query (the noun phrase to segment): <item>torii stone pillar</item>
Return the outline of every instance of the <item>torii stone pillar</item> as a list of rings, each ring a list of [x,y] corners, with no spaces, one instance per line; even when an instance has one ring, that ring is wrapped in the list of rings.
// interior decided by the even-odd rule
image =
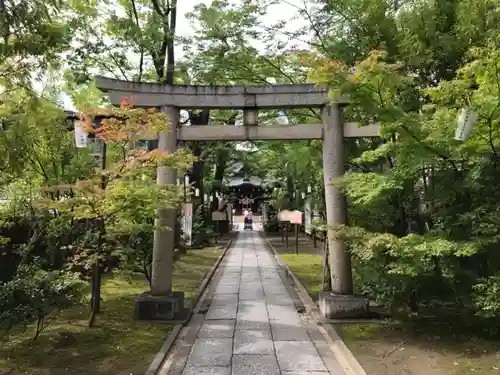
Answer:
[[[175,209],[160,207],[158,210],[158,216],[155,220],[155,226],[151,276],[151,294],[155,296],[160,296],[171,295],[172,289],[173,255],[174,255],[175,237],[176,214]],[[163,107],[162,111],[167,112],[168,120],[168,130],[164,130],[159,133],[158,148],[161,152],[174,153],[177,149],[177,130],[180,114],[180,109],[173,107]],[[165,167],[158,167],[157,172],[157,185],[175,185],[177,180],[177,170]]]
[[[353,296],[353,285],[350,255],[343,240],[335,239],[335,226],[347,224],[347,213],[346,200],[341,188],[332,183],[337,179],[343,176],[345,171],[344,128],[341,106],[336,104],[322,108],[322,117],[324,126],[323,139],[323,166],[327,229],[327,237],[331,277],[331,291],[324,291],[320,293],[320,309],[325,317],[333,318],[364,315],[368,310],[368,302],[365,298]]]
[[[136,318],[143,320],[172,320],[180,317],[184,312],[184,292],[172,292],[172,283],[175,243],[176,210],[172,208],[164,208],[160,201],[155,224],[151,271],[151,293],[144,293],[137,297],[136,312]],[[172,106],[161,107],[162,112],[167,112],[169,128],[158,133],[158,148],[161,152],[174,153],[177,149],[177,131],[180,115],[180,109]],[[165,167],[157,167],[157,185],[176,185],[177,173],[176,169]]]

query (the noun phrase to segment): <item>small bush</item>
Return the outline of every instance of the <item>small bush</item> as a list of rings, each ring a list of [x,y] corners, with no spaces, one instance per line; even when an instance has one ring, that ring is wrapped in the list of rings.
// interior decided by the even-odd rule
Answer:
[[[79,278],[79,274],[65,271],[46,271],[33,266],[21,266],[15,278],[7,282],[0,284],[0,326],[2,330],[1,335],[5,336],[15,325],[26,325],[37,322],[34,338],[37,338],[40,333],[48,324],[47,319],[52,313],[82,302],[86,284]]]

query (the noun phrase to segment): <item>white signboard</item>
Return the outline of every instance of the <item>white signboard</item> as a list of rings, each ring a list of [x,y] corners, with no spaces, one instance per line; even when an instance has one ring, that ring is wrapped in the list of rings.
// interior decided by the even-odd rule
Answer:
[[[284,211],[280,211],[278,215],[279,221],[287,222],[287,221],[291,223],[292,224],[302,224],[302,212],[297,210],[293,211],[287,210],[282,210]]]
[[[226,212],[213,211],[212,214],[212,220],[215,221],[225,221],[227,219],[226,216]]]
[[[304,211],[304,218],[305,232],[310,235],[312,232],[312,208],[311,199],[312,198],[308,197],[305,202]]]
[[[193,212],[193,207],[192,203],[185,203],[183,207],[183,218],[182,223],[183,235],[186,247],[187,246],[191,246],[192,242],[192,234]]]
[[[84,130],[81,121],[75,119],[74,122],[75,142],[77,148],[83,148],[87,147],[87,134]]]

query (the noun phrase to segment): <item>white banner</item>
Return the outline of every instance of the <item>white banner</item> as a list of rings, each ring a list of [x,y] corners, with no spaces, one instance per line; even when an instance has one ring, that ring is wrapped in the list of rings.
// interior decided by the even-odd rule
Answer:
[[[218,199],[218,210],[222,210],[226,204],[226,202],[224,198],[222,197],[224,196],[219,196]]]
[[[320,213],[317,205],[314,206],[313,215],[313,221],[315,220],[319,220],[320,218]]]
[[[183,209],[183,215],[182,226],[183,236],[185,243],[186,246],[191,246],[192,242],[192,235],[193,213],[193,207],[192,203],[185,203]]]
[[[263,205],[262,203],[262,222],[265,223],[268,221],[268,206],[265,202]]]
[[[226,207],[226,213],[228,221],[232,224],[233,220],[232,205],[231,203],[228,203]]]
[[[312,198],[308,197],[305,202],[304,209],[304,213],[305,217],[304,218],[305,232],[310,235],[312,232],[312,208],[311,199]]]

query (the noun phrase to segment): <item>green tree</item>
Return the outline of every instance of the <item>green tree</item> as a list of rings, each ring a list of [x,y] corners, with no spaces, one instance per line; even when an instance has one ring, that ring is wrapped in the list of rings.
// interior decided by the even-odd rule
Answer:
[[[74,261],[86,269],[92,269],[92,285],[91,312],[89,320],[89,326],[93,325],[96,315],[99,311],[102,264],[116,251],[116,247],[126,235],[131,242],[125,248],[130,253],[130,246],[135,242],[140,241],[144,231],[154,229],[153,223],[159,201],[169,206],[176,207],[180,202],[178,186],[152,184],[152,177],[158,167],[163,166],[179,169],[186,169],[193,161],[185,151],[181,150],[173,154],[165,155],[158,150],[148,153],[139,150],[129,151],[134,139],[141,134],[162,131],[171,131],[164,127],[167,121],[166,114],[150,110],[124,108],[126,109],[112,109],[103,114],[101,109],[93,113],[87,113],[83,119],[89,131],[94,131],[96,139],[102,142],[117,144],[122,150],[123,158],[118,162],[84,180],[77,181],[73,184],[51,186],[46,190],[50,193],[54,192],[63,193],[64,200],[39,200],[37,204],[68,215],[85,224],[86,234],[77,245],[78,249]],[[107,117],[97,129],[93,127],[93,118],[96,114]]]

